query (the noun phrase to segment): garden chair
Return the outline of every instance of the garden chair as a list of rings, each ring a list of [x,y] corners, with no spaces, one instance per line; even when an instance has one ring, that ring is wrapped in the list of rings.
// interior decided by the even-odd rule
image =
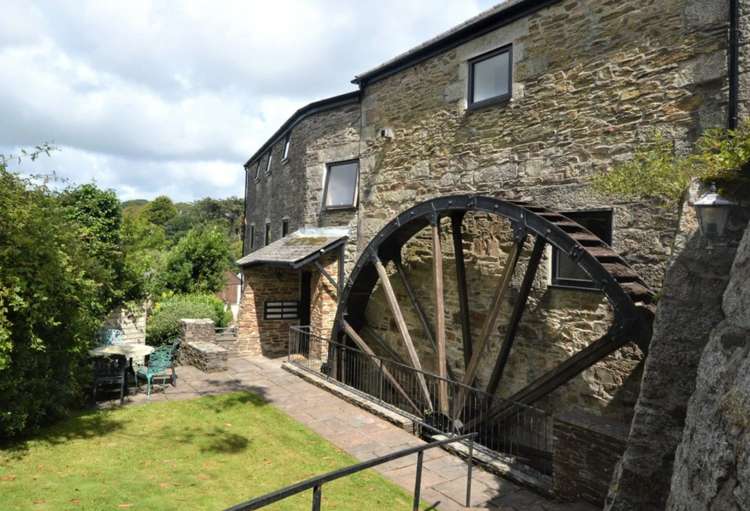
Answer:
[[[120,404],[124,404],[124,398],[126,387],[126,373],[128,366],[128,362],[124,356],[112,356],[108,357],[93,357],[93,401],[96,402],[97,388],[104,386],[119,386],[120,392]]]
[[[139,366],[134,373],[137,386],[140,379],[145,379],[147,383],[147,399],[150,399],[152,385],[155,379],[163,381],[168,380],[174,387],[176,383],[176,376],[174,366],[172,346],[165,345],[158,348],[149,355],[147,366]]]
[[[124,334],[122,330],[110,328],[106,328],[99,331],[98,338],[98,346],[106,346],[118,344],[122,344],[124,341]]]

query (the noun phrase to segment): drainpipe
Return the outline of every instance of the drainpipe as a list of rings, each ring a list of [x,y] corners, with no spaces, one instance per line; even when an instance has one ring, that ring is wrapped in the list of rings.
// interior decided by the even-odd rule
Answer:
[[[739,0],[730,0],[729,5],[729,37],[728,60],[729,87],[728,110],[728,129],[736,129],[738,125],[739,82],[739,25],[740,11]]]

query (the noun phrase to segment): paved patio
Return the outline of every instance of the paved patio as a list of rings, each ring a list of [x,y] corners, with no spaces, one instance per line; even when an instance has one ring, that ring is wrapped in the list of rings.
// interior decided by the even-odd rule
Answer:
[[[167,386],[151,395],[154,402],[196,398],[201,396],[240,390],[245,390],[258,394],[283,411],[360,460],[365,460],[424,442],[405,431],[281,369],[282,361],[263,358],[236,358],[229,360],[227,371],[207,374],[191,366],[177,367],[178,382],[176,387]],[[511,511],[591,511],[595,508],[586,504],[563,504],[550,501],[530,491],[475,467],[472,484],[472,509],[485,509]],[[425,451],[424,471],[422,478],[422,497],[438,510],[462,510],[465,497],[466,465],[462,460],[440,449]],[[382,465],[376,469],[390,480],[412,492],[414,485],[416,456],[411,456]],[[146,401],[144,392],[128,397],[128,403],[142,403]]]

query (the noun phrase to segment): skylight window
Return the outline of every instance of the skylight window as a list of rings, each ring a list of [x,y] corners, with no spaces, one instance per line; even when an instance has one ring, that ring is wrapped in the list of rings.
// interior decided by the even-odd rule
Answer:
[[[267,157],[267,161],[265,171],[266,176],[268,176],[271,174],[272,154],[273,153],[269,152]]]
[[[291,140],[291,135],[287,133],[284,144],[283,155],[282,160],[287,160],[288,158]]]

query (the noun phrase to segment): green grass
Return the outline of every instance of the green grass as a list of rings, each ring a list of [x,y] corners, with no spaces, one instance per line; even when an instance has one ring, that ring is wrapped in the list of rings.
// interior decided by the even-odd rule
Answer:
[[[217,510],[333,469],[353,464],[356,460],[254,395],[242,392],[178,402],[153,403],[110,410],[84,413],[42,431],[31,439],[5,446],[0,451],[0,507],[4,510],[98,510],[102,509],[163,510]],[[323,486],[323,508],[338,510],[388,509],[410,509],[410,495],[374,472],[366,471]],[[278,510],[310,510],[310,491],[268,508]]]

